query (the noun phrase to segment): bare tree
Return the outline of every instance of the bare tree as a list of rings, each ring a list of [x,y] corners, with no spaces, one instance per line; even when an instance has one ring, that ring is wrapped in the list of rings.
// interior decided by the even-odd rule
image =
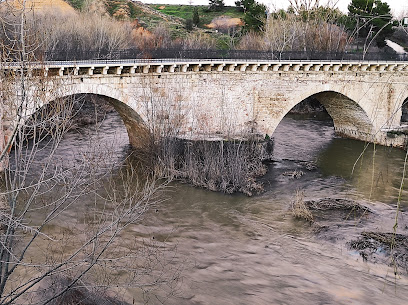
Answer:
[[[216,39],[209,35],[205,33],[199,32],[192,32],[188,34],[187,34],[186,38],[183,41],[183,48],[188,50],[199,49],[203,50],[208,49],[215,49],[216,47],[216,43],[217,43]]]
[[[264,40],[268,50],[276,50],[280,53],[287,50],[291,50],[295,49],[299,33],[298,25],[296,21],[296,16],[293,14],[286,14],[283,16],[279,13],[276,18],[269,18],[266,24],[264,34]]]
[[[105,56],[111,56],[116,51],[128,48],[131,44],[129,40],[131,36],[131,25],[127,22],[119,22],[114,20],[107,16],[103,16],[96,13],[82,13],[73,16],[69,15],[58,15],[54,17],[42,18],[42,16],[37,16],[37,31],[41,32],[41,28],[47,30],[44,36],[46,45],[44,49],[50,53],[66,53],[68,56],[78,54],[86,54],[92,51],[96,57]],[[51,17],[54,14],[46,14]]]
[[[251,49],[266,50],[281,53],[287,51],[318,52],[340,52],[344,51],[348,37],[344,27],[335,24],[337,11],[329,7],[322,8],[317,6],[317,2],[308,2],[305,4],[296,1],[297,7],[294,12],[281,10],[271,13],[265,25],[263,32],[259,34],[249,33],[242,38],[239,47],[241,49]],[[310,10],[304,9],[308,7],[312,7]]]
[[[300,13],[303,11],[308,12],[312,11],[314,9],[318,8],[320,4],[320,0],[289,0],[289,3],[291,7],[296,11],[294,12]]]
[[[1,47],[1,125],[8,130],[2,137],[1,156],[4,168],[1,196],[4,206],[0,213],[0,304],[58,304],[67,298],[78,301],[82,298],[93,299],[95,303],[101,303],[100,299],[109,300],[114,292],[119,289],[138,288],[143,293],[147,292],[167,298],[172,293],[179,274],[177,267],[172,273],[166,264],[166,254],[148,243],[145,239],[134,239],[131,244],[121,238],[129,228],[140,221],[147,210],[156,202],[163,200],[160,191],[166,185],[166,181],[159,181],[155,175],[141,175],[139,169],[142,163],[133,164],[128,161],[123,167],[111,162],[111,149],[102,150],[97,141],[90,140],[89,150],[77,153],[68,161],[59,149],[64,138],[72,125],[72,117],[76,114],[74,104],[80,102],[75,98],[63,98],[63,82],[70,78],[50,79],[46,76],[38,63],[33,66],[38,45],[30,35],[26,4],[25,0],[17,7],[6,2],[2,4],[1,24],[7,38]],[[73,218],[71,224],[67,219],[70,214]],[[75,211],[83,211],[80,217]],[[53,229],[60,227],[60,233]],[[155,288],[161,287],[159,294]],[[54,101],[46,105],[48,100]],[[113,282],[116,288],[112,290]]]

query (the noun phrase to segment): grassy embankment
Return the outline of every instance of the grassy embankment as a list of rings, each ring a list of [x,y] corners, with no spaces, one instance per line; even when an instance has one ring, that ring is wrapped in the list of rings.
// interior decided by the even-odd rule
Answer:
[[[219,11],[212,11],[208,10],[208,6],[201,6],[179,5],[166,5],[156,4],[151,6],[152,8],[158,11],[167,15],[175,17],[183,20],[183,24],[185,24],[187,19],[193,19],[193,14],[195,6],[198,10],[200,21],[197,27],[192,31],[204,31],[214,38],[215,38],[217,42],[216,44],[218,48],[223,49],[228,49],[231,38],[228,34],[223,33],[217,31],[213,28],[207,26],[212,23],[212,21],[219,17],[237,18],[242,20],[245,14],[236,7],[230,6],[225,7]],[[187,35],[187,30],[183,27],[183,35]]]
[[[205,25],[210,24],[213,19],[221,16],[225,16],[233,18],[243,18],[244,16],[243,12],[239,10],[235,7],[229,6],[224,7],[221,11],[209,11],[207,6],[201,6],[179,5],[166,5],[154,4],[156,5],[151,5],[151,7],[167,15],[177,17],[185,20],[193,18],[193,12],[195,7],[197,7],[199,12],[200,22],[198,25],[199,28],[206,28]]]

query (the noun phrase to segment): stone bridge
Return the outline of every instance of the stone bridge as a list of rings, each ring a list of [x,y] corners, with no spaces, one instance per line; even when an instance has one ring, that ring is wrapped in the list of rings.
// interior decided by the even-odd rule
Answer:
[[[128,131],[131,144],[137,147],[143,144],[142,133],[152,129],[153,125],[167,121],[177,127],[177,136],[194,139],[210,139],[244,137],[249,134],[272,137],[275,129],[286,114],[297,104],[311,96],[320,101],[333,120],[336,133],[343,136],[386,145],[402,146],[405,142],[401,124],[402,106],[408,97],[408,62],[401,62],[267,61],[225,60],[131,60],[109,61],[55,62],[30,65],[25,73],[34,77],[44,77],[44,84],[57,85],[58,89],[44,93],[43,105],[57,98],[79,94],[91,94],[108,97],[123,119]],[[34,94],[39,88],[33,87],[28,91]],[[7,70],[18,69],[8,65]]]

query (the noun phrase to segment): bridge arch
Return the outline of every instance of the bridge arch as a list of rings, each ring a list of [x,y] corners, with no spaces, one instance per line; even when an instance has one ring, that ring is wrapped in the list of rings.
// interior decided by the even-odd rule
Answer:
[[[334,127],[337,134],[352,138],[369,140],[373,141],[372,137],[375,132],[375,128],[369,115],[358,102],[355,101],[344,94],[336,91],[329,90],[306,94],[293,101],[280,115],[279,122],[287,115],[292,108],[303,101],[308,98],[313,98],[317,100],[322,104],[333,121]]]
[[[408,95],[404,98],[406,99],[403,99],[400,108],[401,106],[401,115],[400,124],[404,125],[408,124]]]
[[[130,103],[132,103],[132,99],[121,90],[115,89],[105,85],[95,85],[74,84],[62,86],[62,90],[56,94],[50,95],[45,101],[44,106],[50,103],[55,99],[68,98],[83,95],[99,97],[104,97],[120,116],[127,130],[130,144],[137,149],[145,148],[147,142],[150,138],[150,132],[146,122],[146,120],[141,112],[134,109],[136,107]]]

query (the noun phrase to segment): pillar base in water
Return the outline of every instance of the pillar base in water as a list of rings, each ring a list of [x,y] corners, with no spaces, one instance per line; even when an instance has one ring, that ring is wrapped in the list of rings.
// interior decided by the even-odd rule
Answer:
[[[408,137],[407,133],[396,130],[380,131],[374,134],[363,132],[353,129],[341,128],[335,127],[335,133],[337,136],[373,143],[385,146],[402,148],[403,149],[407,149]]]

